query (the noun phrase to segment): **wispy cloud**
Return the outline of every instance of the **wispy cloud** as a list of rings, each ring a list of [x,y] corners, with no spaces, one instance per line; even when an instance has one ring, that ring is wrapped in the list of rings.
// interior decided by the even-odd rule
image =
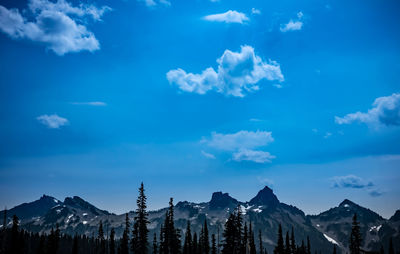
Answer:
[[[259,163],[263,163],[272,162],[270,161],[276,157],[267,152],[259,150],[254,150],[266,146],[275,140],[273,138],[271,132],[261,131],[255,131],[257,132],[243,130],[235,133],[224,134],[213,132],[210,139],[203,138],[201,142],[206,144],[210,147],[219,150],[231,152],[233,161],[251,161]]]
[[[69,123],[69,121],[65,118],[61,117],[56,114],[50,115],[44,114],[46,115],[42,115],[36,118],[38,121],[49,128],[53,129],[57,129]]]
[[[244,97],[246,92],[253,92],[259,90],[258,82],[264,79],[272,81],[274,80],[282,82],[285,79],[281,72],[280,65],[274,61],[264,62],[260,57],[255,54],[254,49],[250,46],[242,46],[240,52],[233,52],[227,49],[219,59],[217,59],[218,67],[217,72],[211,67],[206,69],[200,74],[187,73],[181,69],[170,70],[167,74],[167,78],[170,83],[178,86],[182,91],[203,94],[214,89],[216,92],[237,97]]]
[[[371,182],[364,181],[363,179],[354,175],[349,175],[345,176],[339,176],[335,177],[332,179],[334,188],[356,188],[358,189],[370,187],[374,186],[375,185]]]
[[[8,9],[0,5],[0,30],[13,39],[25,39],[41,43],[60,56],[70,52],[78,52],[83,50],[92,51],[100,49],[100,44],[93,33],[87,29],[86,24],[89,18],[94,21],[100,21],[104,13],[112,9],[106,6],[99,8],[93,5],[86,5],[82,4],[75,6],[64,0],[59,0],[55,2],[51,2],[47,0],[29,0],[28,9],[22,11],[22,13],[17,9]]]
[[[157,0],[159,1],[155,0],[138,0],[136,1],[142,2],[148,7],[154,7],[158,5],[170,6],[171,4],[171,2],[167,0]]]
[[[367,124],[374,127],[385,126],[400,126],[400,93],[395,93],[390,96],[376,98],[372,106],[374,106],[365,113],[360,112],[352,113],[346,115],[342,117],[335,116],[335,122],[338,124],[350,124],[354,122],[358,122]]]
[[[206,152],[202,150],[201,153],[204,157],[211,159],[216,159],[216,158],[213,154],[209,153]]]
[[[81,105],[96,106],[106,106],[108,105],[104,102],[98,101],[94,101],[90,102],[73,102],[70,104],[77,105]]]
[[[297,19],[293,20],[292,18],[288,23],[284,24],[281,24],[280,29],[281,32],[295,31],[300,30],[302,29],[303,25],[302,19],[304,15],[302,12],[298,12],[297,15]]]
[[[233,153],[233,155],[232,159],[235,161],[252,161],[258,163],[270,163],[272,159],[276,158],[276,156],[272,155],[268,152],[253,150],[246,149],[242,149],[237,152]]]
[[[258,9],[254,8],[252,8],[251,13],[254,15],[260,15],[261,13],[262,12]]]
[[[238,23],[242,24],[250,19],[246,16],[246,14],[239,12],[230,10],[224,13],[214,14],[205,16],[204,19],[208,21],[220,22],[231,23]]]

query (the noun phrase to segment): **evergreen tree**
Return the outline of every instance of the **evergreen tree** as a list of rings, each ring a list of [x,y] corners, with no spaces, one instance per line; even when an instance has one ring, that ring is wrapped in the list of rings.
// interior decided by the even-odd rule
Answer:
[[[99,253],[102,254],[106,254],[106,245],[104,235],[103,225],[101,220],[100,220],[98,232],[98,236],[97,238],[100,245],[99,248]]]
[[[296,252],[296,246],[294,233],[294,229],[292,226],[291,233],[291,240],[290,238],[291,242],[291,254],[295,254]]]
[[[311,254],[311,246],[309,236],[307,236],[307,254]]]
[[[157,238],[156,233],[154,233],[153,240],[153,254],[158,254],[158,249]]]
[[[389,245],[389,249],[388,253],[390,254],[394,254],[395,253],[393,245],[392,237],[390,237]]]
[[[381,245],[380,250],[379,254],[380,252],[380,254],[384,254],[384,250],[383,245]],[[335,252],[335,254],[336,254],[336,253]]]
[[[213,235],[212,233],[211,242],[212,242],[211,247],[211,254],[217,254],[216,238],[214,233]]]
[[[262,233],[260,228],[258,236],[259,240],[259,254],[263,254],[263,249],[264,251],[262,240]]]
[[[203,254],[204,249],[203,246],[204,230],[204,226],[202,226],[201,229],[199,237],[199,239],[197,247],[197,253],[199,254]]]
[[[352,228],[350,238],[350,244],[349,249],[350,247],[350,254],[360,254],[361,249],[361,243],[362,241],[361,236],[359,223],[357,220],[357,216],[358,215],[354,214],[352,224]]]
[[[162,236],[162,241],[160,245],[160,254],[180,254],[181,250],[180,234],[179,230],[175,228],[174,223],[174,209],[173,200],[171,197],[169,204],[169,209],[167,210],[164,225],[161,232]]]
[[[333,254],[336,254],[337,252],[336,248],[336,244],[334,244],[333,249]]]
[[[21,247],[19,241],[19,220],[17,216],[15,215],[13,215],[12,223],[11,236],[11,240],[10,253],[13,254],[20,254],[21,252]]]
[[[188,219],[187,224],[185,235],[185,237],[183,249],[183,254],[192,254],[192,248],[193,250],[192,242],[192,238],[190,225],[190,221]]]
[[[210,250],[209,237],[208,227],[207,225],[207,221],[205,218],[203,230],[202,245],[202,249],[203,253],[201,254],[209,254]]]
[[[240,249],[241,251],[243,233],[242,229],[243,221],[241,207],[242,206],[238,205],[235,210],[235,232],[234,236],[235,242],[235,254],[240,254]]]
[[[284,242],[282,234],[282,229],[281,224],[279,224],[278,235],[277,245],[276,246],[274,250],[274,254],[284,254]]]
[[[73,240],[72,250],[72,254],[78,254],[78,236],[79,235],[75,234]]]
[[[243,230],[242,244],[242,248],[241,253],[248,253],[249,245],[248,246],[249,242],[249,234],[247,226],[247,223],[245,222]]]
[[[135,219],[134,226],[134,234],[132,240],[133,244],[132,249],[135,254],[148,254],[148,235],[149,229],[148,231],[147,224],[149,223],[148,218],[148,213],[146,210],[147,206],[146,201],[147,203],[147,198],[144,192],[144,185],[142,181],[139,191],[139,195],[137,199],[137,206]]]
[[[125,222],[125,228],[123,232],[122,238],[120,240],[120,244],[119,248],[120,254],[129,254],[129,246],[128,248],[129,242],[129,231],[130,225],[128,213],[126,213]]]
[[[112,228],[110,234],[109,250],[109,254],[115,254],[115,232],[114,228]]]
[[[235,235],[236,231],[235,224],[235,216],[232,212],[232,214],[230,214],[225,224],[225,228],[223,233],[224,239],[222,252],[220,253],[225,254],[234,254],[235,252]]]
[[[291,254],[291,247],[289,235],[289,234],[288,230],[286,233],[285,244],[285,249],[284,253],[287,254]]]
[[[252,223],[250,223],[248,236],[249,240],[249,253],[252,254],[256,254],[256,249],[255,244],[254,233],[252,229]]]
[[[192,254],[198,254],[198,241],[197,234],[195,231],[193,235],[192,246]]]

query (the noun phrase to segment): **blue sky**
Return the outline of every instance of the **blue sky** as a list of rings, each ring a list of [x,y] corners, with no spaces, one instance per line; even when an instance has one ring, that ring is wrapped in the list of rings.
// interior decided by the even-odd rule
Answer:
[[[100,207],[118,213],[134,209],[137,188],[143,180],[149,195],[150,208],[164,207],[171,195],[177,200],[208,201],[212,192],[222,190],[243,201],[248,200],[266,184],[272,186],[281,201],[298,206],[307,213],[317,213],[336,205],[346,197],[389,218],[400,205],[400,86],[400,32],[398,28],[400,22],[398,1],[294,1],[162,0],[68,1],[31,0],[19,1],[3,0],[0,4],[0,185],[0,205],[9,207],[37,198],[44,193],[61,199],[67,196],[78,195]]]

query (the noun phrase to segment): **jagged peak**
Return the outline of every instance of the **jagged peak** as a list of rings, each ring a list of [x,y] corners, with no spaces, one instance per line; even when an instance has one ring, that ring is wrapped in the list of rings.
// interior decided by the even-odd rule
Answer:
[[[260,190],[256,196],[250,200],[249,204],[252,205],[258,205],[275,206],[279,204],[280,203],[278,199],[275,194],[274,194],[272,189],[267,186],[266,186],[261,190]]]
[[[353,202],[348,199],[346,199],[342,201],[339,205],[339,207],[343,207],[354,206],[358,206],[357,204]]]
[[[212,195],[212,197],[209,203],[210,209],[223,208],[224,208],[230,205],[231,204],[237,204],[238,202],[237,200],[233,198],[227,193],[218,192],[214,192]]]

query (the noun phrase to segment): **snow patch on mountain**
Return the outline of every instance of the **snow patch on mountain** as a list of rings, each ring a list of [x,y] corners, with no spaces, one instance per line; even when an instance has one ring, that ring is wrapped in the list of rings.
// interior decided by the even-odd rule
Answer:
[[[323,234],[326,239],[330,242],[334,244],[338,245],[337,241],[330,237],[324,233],[325,234]]]

